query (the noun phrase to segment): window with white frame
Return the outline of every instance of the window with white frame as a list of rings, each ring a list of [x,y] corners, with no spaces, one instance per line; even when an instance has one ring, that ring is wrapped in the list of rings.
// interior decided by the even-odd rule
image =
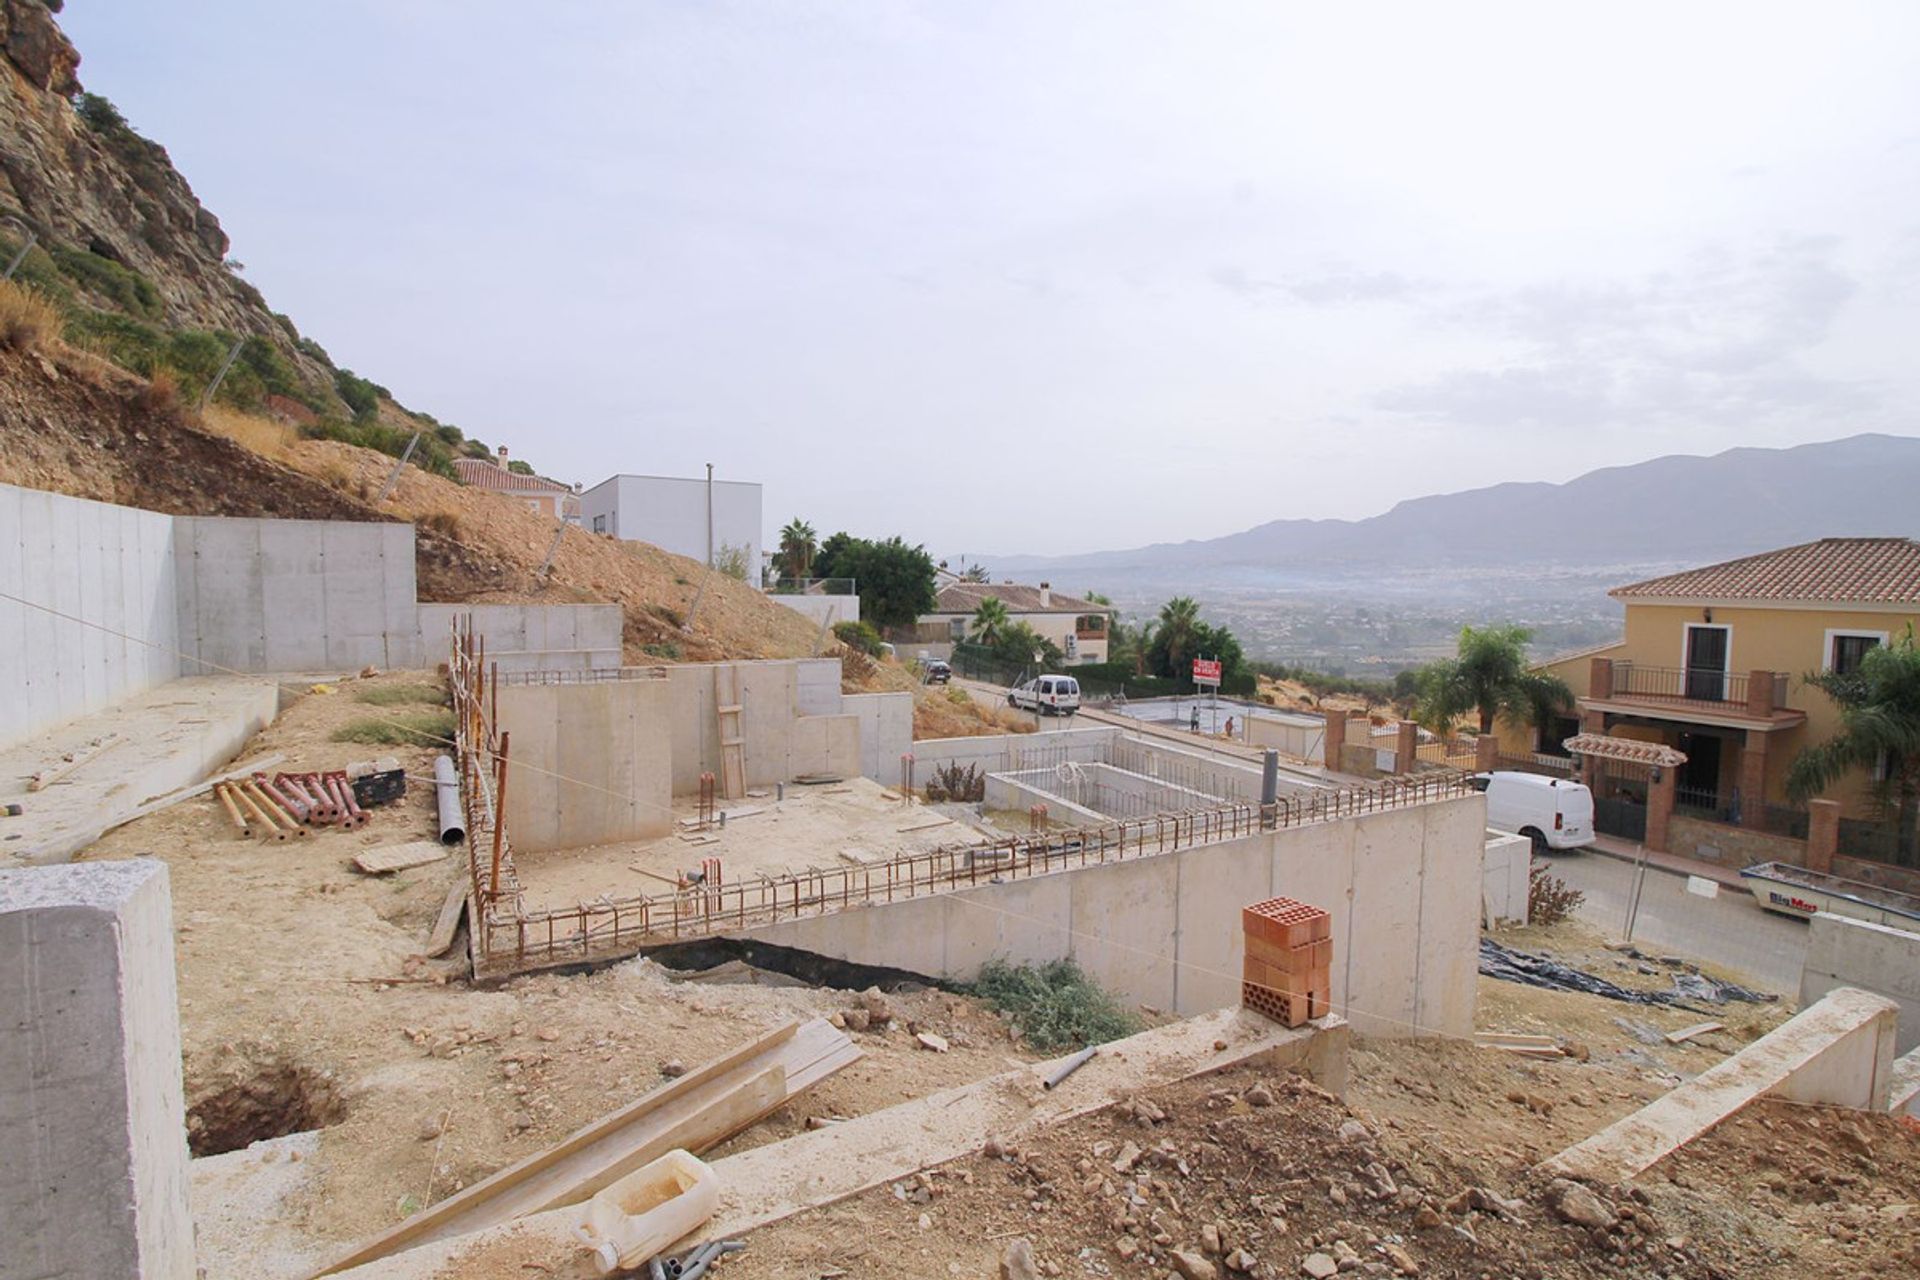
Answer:
[[[1886,632],[1828,630],[1827,635],[1826,668],[1834,674],[1847,675],[1856,671],[1867,653],[1886,642]]]

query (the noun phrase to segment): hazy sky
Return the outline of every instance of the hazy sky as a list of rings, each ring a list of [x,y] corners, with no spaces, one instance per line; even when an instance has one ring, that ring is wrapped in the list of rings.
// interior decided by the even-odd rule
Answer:
[[[268,298],[347,366],[561,479],[595,482],[614,470],[762,480],[770,530],[797,513],[820,529],[905,535],[942,555],[1078,551],[1217,535],[1279,517],[1368,516],[1402,498],[1505,480],[1555,479],[1656,455],[1920,429],[1920,4],[1507,5],[832,3],[70,0],[60,20],[82,50],[81,79],[169,149]]]

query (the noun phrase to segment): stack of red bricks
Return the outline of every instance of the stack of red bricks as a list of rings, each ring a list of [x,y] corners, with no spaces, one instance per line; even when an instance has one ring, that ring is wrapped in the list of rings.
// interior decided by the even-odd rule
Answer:
[[[1330,915],[1322,909],[1287,898],[1275,898],[1243,908],[1244,954],[1243,979],[1243,1005],[1292,1028],[1329,1013],[1332,946]]]

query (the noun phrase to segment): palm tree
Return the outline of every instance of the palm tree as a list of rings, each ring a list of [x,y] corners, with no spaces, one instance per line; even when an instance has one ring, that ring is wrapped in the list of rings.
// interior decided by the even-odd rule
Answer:
[[[1198,656],[1199,607],[1193,598],[1182,596],[1171,599],[1161,607],[1154,633],[1154,643],[1165,648],[1169,675],[1178,680],[1186,679],[1190,673],[1192,657]]]
[[[997,645],[1003,634],[1009,627],[1011,620],[1005,603],[998,598],[989,596],[983,599],[977,607],[969,625],[969,637],[982,645],[992,646]]]
[[[1911,626],[1898,645],[1871,648],[1852,673],[1809,673],[1804,681],[1830,695],[1842,716],[1840,731],[1824,742],[1801,749],[1792,762],[1787,777],[1788,796],[1797,804],[1822,793],[1855,769],[1866,769],[1873,779],[1874,795],[1884,811],[1891,810],[1897,824],[1898,844],[1905,862],[1915,863],[1916,800],[1920,798],[1920,661]]]
[[[1443,735],[1462,714],[1476,713],[1479,733],[1491,733],[1497,715],[1517,725],[1541,727],[1554,713],[1574,706],[1573,693],[1560,678],[1530,670],[1525,651],[1532,632],[1522,627],[1511,625],[1480,628],[1464,627],[1459,637],[1457,657],[1429,665],[1421,674],[1414,719]]]
[[[818,550],[815,531],[812,526],[797,517],[781,530],[780,553],[783,570],[790,579],[802,580],[810,576],[814,560]]]

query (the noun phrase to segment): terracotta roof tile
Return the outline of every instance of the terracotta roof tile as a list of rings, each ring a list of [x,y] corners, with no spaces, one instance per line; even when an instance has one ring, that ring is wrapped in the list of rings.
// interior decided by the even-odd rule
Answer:
[[[541,493],[558,492],[571,495],[574,491],[571,486],[542,477],[511,472],[489,461],[469,458],[457,458],[453,462],[460,482],[471,487],[503,492],[522,493]]]
[[[1829,538],[1614,588],[1609,594],[1618,599],[1673,598],[1742,601],[1865,603],[1920,603],[1920,542],[1905,538]]]
[[[1686,763],[1687,755],[1665,744],[1587,733],[1582,733],[1566,740],[1563,744],[1568,753],[1615,761],[1673,768]]]
[[[966,582],[954,582],[943,587],[938,591],[934,613],[973,613],[984,599],[991,598],[1001,599],[1010,614],[1037,613],[1111,613],[1111,607],[1056,591],[1051,593],[1051,604],[1042,607],[1039,588],[1020,584],[997,584]]]

